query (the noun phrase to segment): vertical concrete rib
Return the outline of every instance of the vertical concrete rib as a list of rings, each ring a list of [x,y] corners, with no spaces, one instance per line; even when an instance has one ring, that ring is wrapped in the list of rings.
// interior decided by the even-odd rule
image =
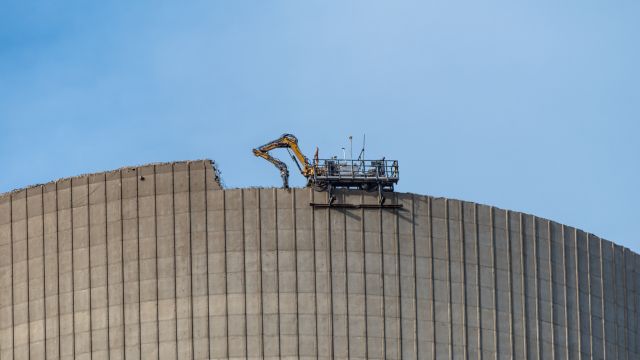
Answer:
[[[155,269],[155,298],[156,304],[155,308],[156,338],[156,348],[157,354],[156,358],[159,360],[161,351],[160,347],[161,343],[160,336],[160,283],[159,260],[159,254],[158,247],[159,249],[158,232],[158,213],[157,204],[158,190],[157,192],[158,173],[156,165],[153,165],[153,203],[154,211],[153,210],[154,225],[155,259],[154,257]],[[205,196],[205,202],[206,200],[206,194]]]
[[[573,238],[575,250],[575,270],[574,277],[575,275],[576,294],[576,307],[577,329],[577,333],[578,347],[577,347],[579,359],[582,359],[582,334],[581,336],[582,328],[582,321],[581,317],[580,304],[580,296],[579,265],[579,255],[577,229],[573,229]]]
[[[92,275],[91,246],[92,248],[90,225],[91,227],[91,215],[90,190],[90,183],[88,177],[87,180],[86,202],[87,210],[87,243],[88,254],[87,258],[88,264],[88,297],[89,331],[89,358],[91,359],[93,356],[93,326],[92,299]]]
[[[453,304],[452,289],[452,273],[451,269],[452,265],[451,250],[450,227],[449,200],[445,198],[444,205],[445,229],[446,252],[447,260],[447,270],[448,294],[448,307],[447,305],[449,327],[448,352],[450,357],[453,357],[453,325],[452,308]]]
[[[347,210],[344,210],[339,213],[341,213],[342,239],[343,240],[342,249],[344,260],[343,268],[344,270],[344,293],[345,309],[346,347],[346,354],[347,358],[350,358],[351,354],[350,317],[349,300],[350,300],[348,268],[349,267],[348,258],[347,230],[346,213]],[[346,195],[343,195],[343,200],[346,200]]]
[[[489,207],[489,222],[491,225],[490,229],[492,266],[493,274],[493,303],[494,309],[493,313],[494,343],[494,350],[495,348],[494,358],[497,360],[498,356],[499,349],[499,331],[500,329],[498,325],[498,290],[497,273],[496,250],[496,236],[495,232],[496,227],[495,216],[495,211],[494,207]]]
[[[328,207],[326,211],[327,215],[327,254],[329,266],[328,269],[328,275],[329,291],[328,295],[329,299],[329,307],[330,315],[329,313],[330,329],[330,342],[331,358],[334,359],[335,357],[335,331],[334,318],[333,283],[333,255],[331,236],[332,231],[331,222],[331,209]],[[327,194],[327,203],[329,200]]]
[[[103,316],[106,320],[105,339],[106,343],[104,343],[107,358],[110,358],[111,342],[111,318],[110,285],[111,285],[109,272],[110,262],[111,258],[109,254],[109,237],[111,234],[108,226],[110,218],[107,204],[108,200],[107,185],[107,175],[104,174],[100,177],[104,180],[98,180],[97,183],[102,183],[103,191],[95,196],[101,196],[103,203],[102,210],[104,214],[101,220],[104,220],[104,235],[103,239],[104,243],[104,281],[105,295],[104,310],[106,310]],[[99,187],[89,193],[91,194],[97,193]],[[99,200],[95,201],[96,209],[100,202],[100,197]],[[89,197],[88,206],[90,208],[92,200]],[[91,226],[92,221],[90,216],[89,219],[89,226]],[[93,306],[90,306],[90,311],[93,311]],[[95,256],[98,257],[103,254],[99,254]],[[97,311],[100,307],[96,306]],[[99,221],[96,225],[96,228],[99,224]]]
[[[366,300],[367,284],[367,269],[365,237],[365,213],[363,208],[360,212],[361,222],[360,233],[361,248],[363,263],[362,273],[364,305],[364,336],[365,340],[364,349],[364,355],[365,359],[369,359],[369,348],[367,338],[368,340],[368,305]],[[364,204],[364,196],[362,193],[360,197],[360,202]]]
[[[275,275],[277,306],[277,315],[278,343],[277,352],[278,356],[282,356],[282,343],[281,328],[282,330],[281,321],[281,314],[280,283],[279,275],[280,273],[280,261],[279,256],[280,248],[279,244],[278,221],[277,202],[278,194],[276,189],[273,189],[274,218],[275,253],[276,263],[276,268],[277,274]]]
[[[104,237],[105,245],[106,269],[105,273],[106,299],[106,318],[107,322],[106,337],[106,344],[107,358],[111,359],[111,336],[110,332],[111,326],[111,314],[110,316],[111,309],[109,305],[110,294],[109,268],[110,262],[108,241],[109,237],[109,220],[108,209],[107,182],[107,178],[105,174],[104,179],[104,206],[103,210],[105,215],[104,216],[105,225],[104,226],[105,235]]]
[[[533,234],[532,238],[534,243],[533,246],[534,275],[535,309],[535,326],[537,346],[537,354],[536,358],[540,360],[540,357],[543,352],[542,343],[540,335],[540,301],[539,272],[539,266],[538,248],[539,244],[538,231],[538,218],[533,215],[533,222],[532,227]]]
[[[618,300],[620,301],[625,315],[622,324],[618,324],[616,327],[615,338],[615,344],[610,345],[616,348],[615,354],[620,358],[627,358],[627,355],[624,350],[620,345],[620,341],[624,342],[624,348],[628,348],[628,344],[627,335],[628,337],[627,319],[629,311],[626,300],[628,290],[626,286],[626,277],[625,254],[626,250],[623,247],[619,261],[621,270],[620,279],[616,279],[615,284],[615,288],[622,288],[623,291],[622,298]],[[601,271],[602,275],[601,280],[602,287],[603,323],[603,331],[605,354],[607,357],[607,339],[611,340],[607,337],[606,324],[606,315],[604,306],[605,302],[604,281],[604,269],[601,261]],[[623,327],[624,331],[619,331],[619,326]],[[613,262],[615,263],[616,256],[614,252]],[[602,250],[602,243],[604,240],[600,239]],[[602,258],[604,256],[601,249]]]
[[[193,266],[194,266],[193,255],[193,247],[192,238],[193,234],[192,213],[191,190],[191,177],[190,164],[186,164],[187,182],[187,200],[189,231],[188,237],[189,249],[189,269],[190,285],[189,289],[190,307],[190,312],[191,316],[190,320],[191,326],[191,358],[195,360],[195,333],[194,329],[195,325],[194,316],[194,293],[193,289],[194,285]]]
[[[523,213],[518,213],[519,231],[520,255],[522,296],[523,314],[523,334],[524,352],[524,356],[528,356],[529,352],[529,329],[528,320],[527,291],[526,278],[525,269],[526,271],[525,262],[525,253],[524,230]]]
[[[299,322],[300,318],[299,315],[300,311],[299,302],[298,270],[298,250],[297,243],[298,239],[297,235],[296,212],[296,191],[292,189],[291,194],[291,211],[293,231],[293,256],[294,274],[295,278],[294,282],[295,300],[296,340],[296,356],[300,359],[300,336],[301,338]]]
[[[381,275],[380,275],[382,294],[382,353],[384,357],[386,357],[387,351],[387,327],[386,320],[387,316],[386,311],[386,292],[384,271],[385,267],[384,254],[382,218],[382,209],[378,209],[379,221],[379,232],[378,236],[379,240],[380,260]]]
[[[122,324],[123,352],[123,358],[126,359],[127,352],[126,329],[126,323],[125,300],[125,274],[124,251],[124,226],[123,199],[124,201],[123,192],[123,182],[122,171],[118,171],[119,175],[119,184],[120,196],[119,201],[120,209],[120,233],[121,237],[120,242],[120,250],[121,260],[120,258],[122,269],[121,273],[122,295],[122,314],[121,312],[122,320]]]
[[[365,240],[366,242],[365,231],[366,231],[365,214],[364,209],[361,209],[360,214],[361,223],[360,232],[360,239],[361,245],[360,249],[362,261],[362,275],[361,279],[362,283],[362,291],[364,322],[363,328],[364,334],[364,358],[369,359],[369,345],[367,340],[369,337],[369,314],[368,305],[366,297],[367,289],[367,272],[366,245]],[[361,203],[364,203],[364,197],[362,194],[360,198]]]
[[[600,303],[601,307],[600,312],[601,315],[602,339],[601,338],[602,343],[603,355],[606,360],[607,356],[607,333],[605,327],[605,310],[604,305],[605,301],[604,296],[605,293],[603,284],[604,280],[603,267],[602,241],[602,240],[599,236],[597,239],[598,243],[598,258],[600,270],[600,290],[599,288],[600,296]],[[617,277],[614,275],[614,288],[617,289],[616,284]],[[613,253],[614,264],[615,262],[615,250]],[[614,298],[617,294],[617,290],[614,294]]]
[[[562,244],[562,268],[563,272],[562,274],[564,281],[563,291],[564,293],[564,310],[565,338],[565,359],[569,359],[569,317],[568,313],[569,308],[568,303],[568,279],[567,274],[566,249],[565,226],[560,226],[561,232],[560,237]]]
[[[222,207],[224,220],[223,221],[223,237],[225,260],[224,259],[225,267],[224,281],[225,309],[224,315],[225,321],[226,349],[226,357],[230,357],[229,327],[229,299],[227,278],[228,270],[228,264],[227,257],[228,251],[227,242],[228,238],[227,231],[227,209],[226,192],[222,194]]]
[[[208,238],[209,230],[209,222],[208,199],[209,187],[208,174],[212,174],[212,171],[207,171],[206,165],[203,172],[204,180],[204,220],[205,232],[204,236],[205,250],[205,259],[206,289],[207,287],[206,296],[206,300],[207,304],[206,309],[206,338],[208,343],[211,339],[210,322],[211,315],[210,308],[210,296],[211,292],[209,290],[210,279],[209,272],[209,242]],[[206,348],[208,360],[212,358],[211,353],[211,347],[207,346]]]
[[[398,304],[397,320],[398,334],[398,358],[402,359],[404,354],[403,347],[403,332],[402,315],[403,311],[402,302],[402,280],[400,263],[401,265],[400,247],[399,224],[398,209],[394,210],[395,219],[394,224],[395,230],[394,228],[396,259],[395,270],[397,275],[396,280],[397,281],[396,288],[396,297]],[[394,193],[395,203],[398,203],[397,195]]]
[[[592,284],[591,275],[591,268],[590,264],[591,258],[589,239],[586,234],[583,240],[586,242],[587,256],[586,262],[587,270],[587,289],[588,309],[588,313],[587,315],[589,323],[589,336],[592,336],[593,332],[593,325],[592,318],[593,310],[592,312],[591,289],[591,282]],[[589,344],[590,342],[590,356],[593,356],[593,339],[590,339]]]
[[[139,196],[139,187],[138,180],[140,175],[138,167],[135,170],[135,187],[136,221],[136,238],[137,256],[136,260],[137,268],[137,281],[138,289],[137,298],[138,302],[137,306],[138,312],[138,325],[137,323],[138,331],[137,330],[138,337],[138,356],[142,357],[142,324],[141,301],[141,296],[140,259],[140,219]]]
[[[553,258],[553,254],[552,250],[554,246],[553,244],[554,236],[552,230],[552,225],[550,221],[546,221],[547,227],[548,243],[549,245],[547,254],[548,258],[549,286],[550,312],[551,344],[551,354],[553,359],[557,358],[556,357],[556,353],[555,314],[555,297],[554,284],[555,274],[552,260]]]
[[[313,255],[313,285],[314,291],[315,313],[315,331],[316,339],[315,356],[317,360],[319,357],[320,340],[319,321],[319,303],[318,298],[319,296],[317,270],[318,272],[317,261],[316,229],[316,225],[315,218],[316,214],[315,207],[311,207],[311,236]],[[315,203],[315,191],[312,189],[309,190],[310,198],[310,203]]]
[[[412,251],[413,273],[413,290],[414,299],[413,297],[414,323],[414,353],[417,360],[420,353],[420,349],[419,345],[420,341],[419,327],[418,306],[418,294],[417,259],[416,246],[417,238],[416,240],[415,222],[416,224],[415,217],[416,219],[415,210],[415,195],[411,194],[410,198],[411,200],[411,240],[413,247]],[[464,242],[462,247],[464,248]]]
[[[262,189],[257,189],[256,194],[256,219],[257,223],[256,228],[258,247],[257,245],[258,251],[257,257],[258,261],[258,276],[260,300],[260,349],[259,354],[263,357],[265,356],[264,339],[265,334],[264,329],[264,315],[265,311],[264,302],[263,273],[264,273],[262,255],[263,251],[262,240],[262,232],[261,209],[261,193]]]
[[[508,292],[508,307],[509,311],[508,318],[508,334],[510,351],[511,357],[515,357],[514,342],[514,333],[513,316],[514,318],[513,309],[513,275],[511,270],[513,262],[512,258],[511,239],[511,235],[509,213],[508,211],[504,211],[505,230],[505,237],[507,257],[507,262],[506,269],[508,273],[508,279],[507,277],[508,285],[506,289]]]
[[[625,295],[623,300],[623,304],[625,312],[624,323],[624,327],[625,331],[623,335],[624,337],[624,351],[625,355],[624,358],[628,358],[629,340],[629,316],[630,310],[628,302],[628,298],[630,291],[627,281],[627,259],[628,249],[623,249],[622,260],[623,275],[622,279],[623,287]],[[603,318],[605,315],[603,312]],[[604,292],[603,295],[604,298]]]
[[[505,211],[505,217],[506,235],[508,259],[508,265],[509,273],[508,277],[509,285],[509,337],[511,349],[511,358],[515,358],[516,354],[515,345],[515,335],[514,312],[514,297],[513,274],[513,261],[512,246],[511,223],[510,219],[512,214],[508,211]]]
[[[42,291],[43,311],[44,325],[43,330],[44,346],[43,350],[44,352],[43,357],[46,358],[47,356],[47,335],[46,337],[47,329],[47,309],[46,302],[47,304],[46,279],[46,262],[45,239],[45,218],[44,195],[44,187],[43,185],[40,186],[41,194],[40,193],[41,200],[40,207],[41,205],[42,223],[42,245],[41,249],[42,253]]]
[[[546,232],[546,240],[540,243],[545,244],[546,248],[541,250],[547,257],[547,262],[543,264],[547,270],[543,280],[548,282],[548,286],[546,290],[547,293],[543,300],[545,301],[544,305],[546,309],[544,313],[549,312],[549,320],[547,324],[543,324],[545,328],[542,330],[545,332],[550,331],[550,342],[547,353],[550,351],[550,355],[552,359],[556,359],[555,343],[555,339],[554,290],[554,274],[552,261],[553,237],[551,225],[551,221],[544,219],[543,224],[545,225],[543,230]],[[540,315],[541,321],[545,321],[544,317]],[[543,354],[542,356],[548,357],[548,355]],[[542,282],[543,285],[547,285],[547,283]]]
[[[74,360],[76,357],[76,339],[75,332],[76,334],[75,299],[75,258],[74,254],[75,246],[73,206],[73,180],[70,180],[69,195],[70,193],[69,200],[70,234],[71,245],[70,250],[71,248],[71,288],[72,310],[71,314],[72,322],[73,355]]]
[[[432,350],[431,358],[434,359],[436,358],[436,344],[435,307],[435,298],[434,293],[435,289],[434,274],[434,253],[433,238],[434,234],[433,227],[433,198],[429,197],[428,200],[428,212],[429,234],[429,252],[431,256],[430,268],[431,280],[431,288],[432,292],[431,297],[431,314],[432,338],[431,340],[433,345]]]
[[[174,308],[175,330],[175,354],[177,360],[179,357],[178,320],[178,286],[177,249],[176,226],[176,207],[175,178],[175,164],[171,164],[171,182],[172,220],[173,261],[173,273],[174,305],[173,310]]]
[[[461,249],[460,247],[462,266],[461,272],[462,282],[462,297],[461,299],[463,312],[462,317],[463,336],[462,340],[463,348],[462,358],[467,359],[469,358],[468,345],[468,332],[467,328],[468,320],[467,297],[469,296],[467,286],[466,252],[466,235],[464,223],[465,222],[464,209],[464,203],[461,201],[458,208],[459,224],[460,237]]]

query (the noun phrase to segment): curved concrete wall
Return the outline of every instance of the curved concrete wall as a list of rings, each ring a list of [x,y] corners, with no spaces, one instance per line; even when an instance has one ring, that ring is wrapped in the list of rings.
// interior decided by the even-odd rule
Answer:
[[[389,194],[388,202],[402,204],[402,209],[330,209],[310,207],[310,202],[326,202],[326,194],[304,189],[221,189],[209,161],[142,166],[64,180],[0,196],[0,359],[53,358],[152,358],[347,358],[390,359],[511,358],[528,359],[605,358],[635,359],[639,357],[640,259],[635,253],[593,235],[534,216],[461,201],[401,193]],[[352,192],[339,194],[338,203],[376,203],[375,194]]]

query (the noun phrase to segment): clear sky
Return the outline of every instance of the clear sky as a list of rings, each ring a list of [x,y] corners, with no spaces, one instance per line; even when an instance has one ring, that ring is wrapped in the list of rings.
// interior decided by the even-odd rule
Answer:
[[[318,145],[322,157],[340,153],[352,134],[357,148],[366,132],[368,156],[399,159],[402,178],[396,190],[468,200],[530,213],[584,229],[640,252],[640,65],[640,4],[637,0],[595,1],[283,1],[45,1],[2,0],[0,12],[0,192],[74,175],[151,162],[211,158],[219,164],[226,187],[280,186],[278,171],[264,160],[252,157],[250,149],[287,132],[297,135],[308,157]],[[293,170],[290,182],[301,187],[304,179]]]

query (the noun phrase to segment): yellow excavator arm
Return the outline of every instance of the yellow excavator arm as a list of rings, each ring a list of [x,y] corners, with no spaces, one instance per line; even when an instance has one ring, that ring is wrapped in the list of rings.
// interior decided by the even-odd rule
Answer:
[[[310,164],[308,159],[301,151],[299,147],[297,138],[291,134],[284,134],[279,138],[252,150],[255,156],[261,157],[275,165],[280,171],[283,182],[283,187],[288,189],[288,180],[289,172],[285,163],[273,157],[268,152],[277,148],[285,148],[290,149],[293,154],[291,156],[298,167],[302,175],[306,177],[308,181],[311,181],[313,177],[315,167]]]
[[[307,187],[311,187],[317,191],[328,191],[329,207],[336,199],[333,193],[334,189],[357,189],[367,191],[378,191],[379,207],[383,206],[385,199],[383,192],[394,190],[394,186],[399,180],[398,164],[397,160],[388,160],[384,158],[376,160],[364,160],[364,147],[358,159],[339,159],[335,156],[327,159],[319,159],[317,147],[313,159],[313,163],[300,151],[297,138],[291,134],[283,134],[282,136],[253,150],[255,156],[261,157],[275,165],[279,169],[283,182],[283,187],[288,189],[288,182],[289,172],[286,164],[280,160],[273,157],[269,154],[270,151],[279,148],[286,148],[294,162],[302,174],[307,180]]]

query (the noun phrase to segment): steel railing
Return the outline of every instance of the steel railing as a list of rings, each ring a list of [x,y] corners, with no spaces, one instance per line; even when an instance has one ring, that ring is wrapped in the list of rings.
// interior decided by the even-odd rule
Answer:
[[[319,159],[314,163],[315,175],[317,179],[345,179],[372,181],[391,181],[396,182],[399,178],[399,169],[397,160],[387,160],[383,159],[379,160],[338,159],[337,159]]]

